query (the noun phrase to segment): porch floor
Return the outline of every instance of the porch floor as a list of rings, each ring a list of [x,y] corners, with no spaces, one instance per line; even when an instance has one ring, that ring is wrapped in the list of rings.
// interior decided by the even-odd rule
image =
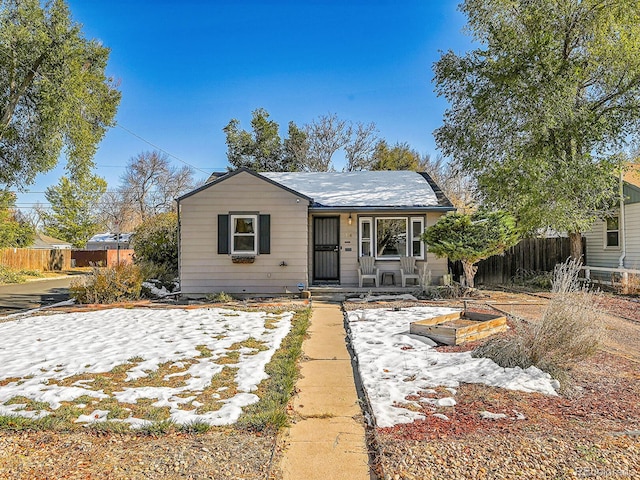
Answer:
[[[399,294],[414,293],[420,287],[413,285],[407,285],[407,287],[403,287],[394,285],[382,285],[378,287],[370,286],[359,287],[358,285],[310,285],[309,290],[313,296],[318,296],[338,294],[347,295],[357,295],[371,293],[372,295],[395,294]]]

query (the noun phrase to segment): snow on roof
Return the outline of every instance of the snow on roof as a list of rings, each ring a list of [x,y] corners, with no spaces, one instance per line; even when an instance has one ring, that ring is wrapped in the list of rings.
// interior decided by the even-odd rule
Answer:
[[[107,233],[96,234],[87,241],[89,242],[117,242],[117,233],[111,233],[107,232]],[[130,241],[130,237],[134,234],[132,233],[119,233],[119,240],[121,243]]]
[[[354,172],[262,172],[261,175],[286,187],[312,198],[317,206],[334,207],[424,207],[443,206],[428,181],[419,173],[411,171],[360,171]]]

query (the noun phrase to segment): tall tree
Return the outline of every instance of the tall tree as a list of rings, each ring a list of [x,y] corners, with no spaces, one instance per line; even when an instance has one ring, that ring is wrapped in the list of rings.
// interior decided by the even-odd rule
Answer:
[[[167,155],[156,151],[143,152],[130,159],[121,180],[121,184],[118,190],[128,209],[132,210],[134,218],[132,222],[136,225],[157,214],[171,211],[174,205],[173,200],[182,194],[192,189],[194,184],[192,168],[185,166],[178,168],[172,166]]]
[[[372,157],[371,170],[408,170],[419,171],[421,163],[421,157],[419,153],[410,147],[408,143],[397,143],[391,147],[385,140],[381,140],[376,143]]]
[[[438,146],[476,176],[486,204],[508,209],[518,215],[520,223],[532,230],[543,226],[568,232],[572,241],[572,257],[581,256],[581,232],[589,228],[597,218],[607,214],[615,199],[615,171],[617,166],[610,156],[637,133],[640,115],[640,2],[636,0],[540,0],[535,2],[520,0],[466,0],[460,7],[468,19],[468,28],[481,47],[460,57],[449,50],[435,65],[436,91],[450,102],[443,124],[435,133]]]
[[[373,160],[373,154],[376,148],[377,130],[375,123],[364,124],[359,122],[351,129],[352,133],[348,143],[344,147],[347,162],[345,170],[348,171],[370,170]]]
[[[290,121],[288,127],[288,137],[284,139],[283,144],[284,155],[282,167],[284,171],[299,171],[303,169],[309,154],[309,141],[306,133],[301,129],[292,121]]]
[[[51,205],[51,212],[44,211],[43,217],[44,229],[46,234],[71,242],[75,248],[84,248],[88,239],[99,231],[100,227],[97,211],[97,205],[101,197],[106,192],[107,184],[104,179],[94,174],[88,168],[80,168],[69,171],[67,175],[60,178],[58,184],[47,188],[45,194],[46,199]]]
[[[265,109],[259,108],[252,113],[251,127],[252,132],[240,129],[240,122],[236,119],[232,119],[224,128],[228,150],[227,155],[229,162],[234,169],[246,167],[256,171],[279,171],[283,170],[282,160],[283,154],[282,142],[278,132],[279,126],[277,122],[269,119],[269,114]]]
[[[328,115],[322,115],[315,120],[305,126],[305,131],[309,140],[309,153],[305,170],[315,172],[324,172],[333,170],[332,159],[335,153],[349,144],[352,132],[352,126],[347,121],[339,119],[335,113]]]
[[[77,164],[91,164],[96,147],[108,127],[112,126],[120,96],[112,79],[104,75],[109,52],[99,41],[84,38],[80,25],[72,20],[66,3],[62,0],[49,0],[43,4],[38,0],[0,0],[0,184],[21,189],[33,182],[37,174],[55,167],[63,148],[70,162]]]
[[[446,161],[440,154],[433,160],[429,154],[425,154],[421,156],[419,163],[418,170],[419,171],[428,173],[441,189],[452,204],[460,213],[473,213],[480,203],[478,196],[476,183],[473,177],[467,173],[454,161]]]
[[[26,219],[21,216],[19,211],[15,207],[15,193],[4,190],[0,190],[0,248],[11,247],[27,247],[32,244],[35,238],[35,229]]]

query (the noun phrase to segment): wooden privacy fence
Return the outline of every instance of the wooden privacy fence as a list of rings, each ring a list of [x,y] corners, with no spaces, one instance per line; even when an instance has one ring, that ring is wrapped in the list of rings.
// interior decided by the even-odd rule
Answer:
[[[7,248],[0,250],[0,264],[13,269],[24,270],[56,271],[67,270],[71,268],[71,250],[67,249],[49,249]]]
[[[552,272],[556,264],[566,261],[570,254],[570,243],[568,238],[528,238],[522,240],[516,245],[507,250],[504,255],[496,255],[478,263],[478,271],[475,278],[476,284],[501,284],[510,283],[517,275],[529,272]],[[450,262],[449,266],[453,275],[454,279],[458,280],[463,275],[462,262]],[[583,241],[583,253],[584,251],[584,239]]]
[[[73,250],[72,255],[73,265],[76,267],[103,266],[114,266],[120,263],[128,264],[133,263],[133,259],[134,249],[109,249],[107,250]]]

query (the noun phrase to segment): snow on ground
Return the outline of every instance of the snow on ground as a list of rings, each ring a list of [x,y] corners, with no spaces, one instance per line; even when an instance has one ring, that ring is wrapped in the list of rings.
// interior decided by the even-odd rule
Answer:
[[[263,369],[291,328],[292,313],[278,315],[261,312],[242,312],[219,309],[111,309],[101,311],[30,317],[0,324],[0,416],[9,414],[37,417],[47,413],[21,410],[25,405],[4,405],[12,397],[23,396],[35,401],[48,403],[52,409],[58,408],[62,401],[71,401],[85,394],[96,399],[107,397],[103,391],[91,388],[91,380],[79,380],[71,386],[61,386],[54,382],[79,374],[107,372],[129,361],[137,364],[127,371],[127,381],[144,377],[164,362],[175,362],[179,367],[181,361],[195,359],[186,371],[180,373],[185,376],[185,386],[175,388],[161,387],[123,388],[113,394],[120,402],[134,402],[141,397],[157,399],[154,406],[170,408],[172,420],[181,424],[198,421],[216,425],[232,424],[237,420],[244,406],[257,402],[258,397],[252,393],[267,375]],[[225,365],[237,369],[235,378],[238,394],[224,402],[219,410],[197,414],[191,402],[197,393],[210,384],[212,377],[225,367],[214,362],[229,353],[232,345],[250,338],[263,342],[267,350],[259,351],[245,347],[241,347],[238,364]],[[210,356],[201,356],[203,344],[211,352]],[[140,420],[131,418],[124,421],[134,424],[144,424]],[[98,411],[92,418],[107,419]],[[270,328],[266,328],[265,321],[271,322]],[[191,398],[182,398],[193,393]]]
[[[394,311],[386,309],[371,309],[355,310],[347,313],[350,338],[358,359],[358,368],[372,406],[378,427],[388,427],[401,423],[408,423],[425,418],[424,414],[401,405],[417,407],[421,404],[431,404],[435,407],[455,406],[455,389],[461,383],[479,383],[515,390],[555,395],[558,384],[549,375],[534,367],[524,370],[520,368],[502,368],[487,358],[472,358],[470,352],[460,353],[442,353],[433,348],[435,344],[426,337],[409,334],[410,322],[433,317],[457,311],[449,308],[425,307],[415,307]],[[433,398],[436,391],[432,389],[439,386],[446,387],[451,396]],[[405,400],[409,395],[419,397],[419,401]]]

